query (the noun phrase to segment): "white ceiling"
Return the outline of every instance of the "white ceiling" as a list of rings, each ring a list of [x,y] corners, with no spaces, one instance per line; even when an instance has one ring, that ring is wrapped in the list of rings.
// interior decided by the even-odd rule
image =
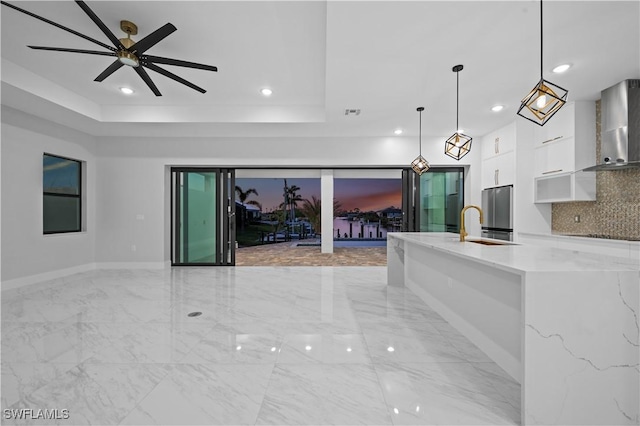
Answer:
[[[133,70],[123,67],[100,84],[92,80],[114,60],[108,57],[31,50],[26,44],[96,50],[101,47],[2,5],[1,10],[2,104],[98,135],[185,136],[391,136],[397,127],[410,136],[418,135],[418,106],[423,106],[423,136],[447,136],[455,130],[455,75],[450,68],[459,63],[466,67],[460,74],[460,127],[475,138],[513,120],[520,100],[539,80],[539,1],[406,1],[88,1],[88,5],[118,37],[125,35],[119,31],[119,21],[126,18],[139,26],[138,40],[169,21],[179,29],[146,53],[218,66],[219,73],[168,66],[163,67],[207,90],[204,95],[149,70],[149,74],[164,96],[155,97]],[[640,1],[544,1],[544,77],[569,91],[569,100],[597,100],[601,91],[622,79],[640,78]],[[12,1],[13,4],[109,44],[106,37],[73,1]],[[562,76],[550,73],[553,66],[567,62],[574,66]],[[123,85],[134,88],[135,94],[127,97],[116,90]],[[355,117],[343,115],[346,108],[360,108],[362,113]],[[258,91],[263,87],[273,88],[274,95],[265,99]],[[500,114],[489,110],[496,103],[507,106]]]

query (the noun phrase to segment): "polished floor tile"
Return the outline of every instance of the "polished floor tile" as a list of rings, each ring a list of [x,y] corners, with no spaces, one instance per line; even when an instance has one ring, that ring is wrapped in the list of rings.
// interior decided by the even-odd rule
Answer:
[[[465,425],[473,424],[477,425],[514,424],[518,422],[520,414],[496,388],[496,382],[482,375],[469,363],[456,364],[448,363],[389,363],[375,366],[394,424],[413,424],[417,425],[430,424]]]
[[[165,379],[149,393],[121,424],[132,425],[184,425],[209,425],[254,424],[265,394],[266,388],[273,369],[273,364],[258,365],[244,364],[227,365],[211,364],[183,364],[173,366]]]
[[[27,409],[69,410],[69,419],[45,420],[3,419],[3,424],[141,425],[224,424],[519,424],[521,387],[467,339],[406,288],[386,287],[386,267],[224,267],[216,268],[176,268],[159,271],[127,270],[98,270],[2,292],[2,408],[16,414]]]
[[[80,364],[57,376],[48,383],[18,401],[8,408],[15,409],[49,409],[68,410],[69,416],[67,420],[61,419],[53,422],[43,419],[16,421],[15,424],[49,424],[94,425],[119,424],[132,409],[155,387],[168,375],[168,366],[156,364]],[[3,424],[13,424],[4,419]]]
[[[303,425],[336,424],[348,425],[357,424],[372,424],[377,425],[392,424],[373,366],[360,364],[350,365],[333,365],[325,364],[303,365],[286,365],[282,364],[274,369],[256,424],[272,424],[276,425],[289,424]]]

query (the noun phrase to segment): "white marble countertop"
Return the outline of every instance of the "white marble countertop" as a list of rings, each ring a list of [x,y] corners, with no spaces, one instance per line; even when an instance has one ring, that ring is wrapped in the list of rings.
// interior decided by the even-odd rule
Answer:
[[[467,241],[463,243],[459,241],[459,235],[452,233],[388,233],[389,246],[393,248],[393,238],[441,251],[460,257],[519,274],[530,272],[608,271],[614,272],[623,271],[640,271],[640,262],[631,259],[581,252],[559,248],[513,243],[496,246],[488,246]],[[466,240],[479,240],[498,241],[468,236]]]
[[[587,234],[583,235],[573,234],[549,233],[540,233],[524,232],[520,232],[517,234],[526,236],[527,235],[544,237],[551,238],[555,238],[564,239],[583,242],[604,243],[625,245],[640,246],[640,241],[624,240],[619,239],[599,238],[595,238],[587,236]]]

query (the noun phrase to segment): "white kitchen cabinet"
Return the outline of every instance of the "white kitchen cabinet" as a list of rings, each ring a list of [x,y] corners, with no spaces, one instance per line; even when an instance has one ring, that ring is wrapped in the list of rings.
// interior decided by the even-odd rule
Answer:
[[[589,172],[579,172],[573,173],[569,172],[546,177],[540,177],[535,179],[534,195],[535,199],[535,203],[546,203],[576,201],[593,201],[596,199],[595,178],[595,173]]]
[[[595,103],[588,101],[580,101],[565,105],[546,125],[537,129],[534,133],[534,157],[535,203],[573,201],[595,201],[595,173],[584,173],[579,171],[584,168],[595,164],[596,137],[595,120]]]
[[[494,187],[508,185],[513,185],[515,181],[515,153],[512,151],[507,153],[496,156],[483,160],[482,169],[482,186],[484,189]]]
[[[514,122],[486,135],[482,140],[482,160],[510,152],[515,151],[516,128]]]
[[[510,185],[514,184],[515,180],[515,149],[516,127],[514,122],[486,135],[482,140],[482,179],[481,181],[483,189],[499,186]]]
[[[575,165],[573,160],[574,154],[574,141],[573,137],[567,137],[551,142],[547,145],[534,149],[534,177],[546,177],[553,174],[567,173],[575,170]]]

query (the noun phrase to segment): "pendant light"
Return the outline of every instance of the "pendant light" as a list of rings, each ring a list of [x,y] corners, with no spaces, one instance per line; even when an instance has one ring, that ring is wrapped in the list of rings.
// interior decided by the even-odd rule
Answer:
[[[457,96],[456,101],[456,132],[445,141],[445,154],[457,160],[459,160],[469,153],[471,148],[472,138],[462,133],[459,129],[459,72],[464,69],[463,65],[457,65],[452,68],[452,71],[456,73],[457,84],[456,89]]]
[[[421,126],[422,120],[421,116],[423,110],[424,112],[424,107],[418,107],[417,110],[420,114],[419,147],[419,155],[411,164],[412,169],[419,175],[427,171],[431,167],[427,161],[421,154],[421,145],[422,147],[421,138]]]
[[[566,102],[568,91],[548,81],[543,79],[543,7],[542,0],[540,0],[540,80],[532,90],[522,99],[520,107],[517,114],[541,126],[545,124]]]

